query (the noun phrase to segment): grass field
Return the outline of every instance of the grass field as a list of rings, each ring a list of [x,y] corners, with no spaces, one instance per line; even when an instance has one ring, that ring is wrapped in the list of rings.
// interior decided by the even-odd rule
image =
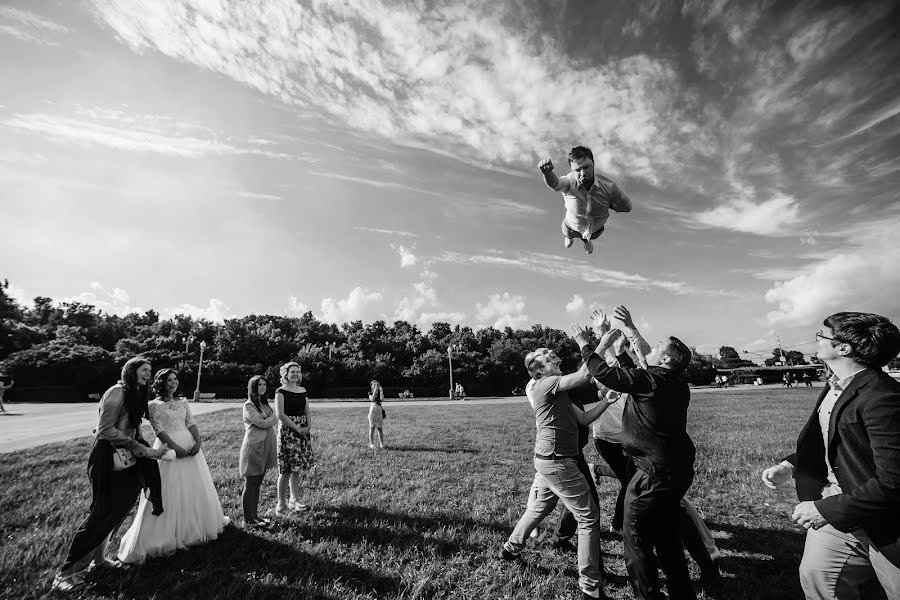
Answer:
[[[304,497],[315,509],[270,531],[249,531],[230,525],[218,540],[126,571],[93,575],[85,598],[270,598],[375,599],[500,598],[568,599],[578,597],[575,556],[542,546],[555,515],[524,554],[527,564],[522,568],[499,561],[496,554],[523,509],[533,473],[531,462],[534,424],[527,405],[395,406],[385,423],[388,451],[377,452],[367,449],[366,407],[320,409],[314,413],[314,442],[319,465],[306,484]],[[698,448],[697,475],[689,496],[703,512],[722,552],[723,591],[705,598],[750,599],[801,598],[797,574],[804,533],[787,518],[795,502],[792,485],[774,493],[760,483],[759,472],[791,448],[819,390],[803,389],[730,390],[694,394],[689,428]],[[0,595],[4,598],[39,598],[49,596],[49,584],[90,501],[85,469],[89,438],[0,455]],[[205,452],[225,510],[235,524],[241,524],[238,452],[243,430],[237,408],[199,417]],[[607,567],[624,576],[621,540],[604,532],[603,549]],[[607,526],[616,487],[610,478],[601,487],[603,529]],[[274,505],[274,473],[269,472],[263,492],[262,509]],[[606,587],[613,598],[632,598],[628,584]]]

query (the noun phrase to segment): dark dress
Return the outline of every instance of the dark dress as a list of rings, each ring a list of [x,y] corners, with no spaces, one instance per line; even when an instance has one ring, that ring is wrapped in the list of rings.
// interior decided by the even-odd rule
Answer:
[[[314,457],[309,434],[299,434],[282,423],[279,423],[277,457],[279,473],[283,474],[309,470],[314,464]],[[307,423],[306,409],[307,405],[306,391],[292,392],[282,387],[275,392],[283,394],[284,400],[284,414],[300,427],[305,427]]]

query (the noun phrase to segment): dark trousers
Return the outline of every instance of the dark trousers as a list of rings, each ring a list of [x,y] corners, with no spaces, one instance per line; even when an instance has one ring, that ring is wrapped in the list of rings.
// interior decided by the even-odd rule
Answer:
[[[577,522],[573,514],[563,504],[553,541],[560,541],[569,540],[575,535],[577,528]],[[591,496],[599,508],[599,497],[590,468],[582,452],[580,452],[576,458],[576,464],[579,470],[586,478]],[[601,567],[602,565],[602,556],[601,558]]]
[[[681,516],[680,500],[689,488],[693,479],[693,473],[688,473],[679,478],[667,479],[652,476],[638,467],[627,486],[624,507],[624,525],[623,534],[626,565],[636,600],[658,600],[664,597],[660,588],[658,567],[666,574],[669,597],[673,599],[692,600],[697,599],[690,580],[679,527]]]
[[[621,530],[623,526],[623,511],[626,488],[634,469],[633,464],[629,465],[630,461],[625,454],[622,448],[622,444],[595,438],[594,442],[596,450],[614,473],[620,484],[611,525],[614,530]]]
[[[258,520],[258,506],[261,486],[265,475],[264,473],[260,475],[245,476],[245,483],[242,496],[242,502],[244,518],[244,522],[252,522]]]
[[[77,529],[68,554],[62,569],[66,570],[91,553],[112,533],[119,527],[133,507],[142,489],[140,470],[138,465],[122,471],[109,471],[107,478],[108,485],[102,486],[97,485],[95,471],[90,470],[93,494],[89,515]],[[98,458],[92,453],[91,460]]]

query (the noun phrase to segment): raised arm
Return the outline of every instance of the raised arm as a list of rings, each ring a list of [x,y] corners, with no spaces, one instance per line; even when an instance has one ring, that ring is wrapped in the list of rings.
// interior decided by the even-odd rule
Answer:
[[[651,347],[640,334],[635,325],[629,310],[625,306],[621,305],[614,308],[614,319],[620,322],[620,327],[631,345],[643,367],[647,367],[644,358],[651,352]]]
[[[574,373],[566,375],[560,377],[558,388],[561,392],[579,387],[591,381],[591,377],[586,365],[582,364],[578,371]]]
[[[612,403],[604,397],[599,400],[594,407],[586,411],[573,404],[571,406],[571,412],[578,423],[583,426],[588,426],[601,416]]]

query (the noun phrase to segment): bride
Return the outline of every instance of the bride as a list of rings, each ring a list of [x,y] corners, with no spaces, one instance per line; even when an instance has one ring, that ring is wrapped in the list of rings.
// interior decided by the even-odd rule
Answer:
[[[194,422],[186,400],[173,398],[179,384],[176,372],[172,369],[162,369],[156,373],[152,387],[157,397],[148,404],[150,423],[157,437],[154,448],[168,447],[176,453],[176,460],[160,464],[164,513],[158,516],[152,514],[152,504],[142,495],[134,522],[122,538],[118,558],[125,563],[140,563],[147,557],[167,555],[185,547],[217,538],[229,520],[224,514],[201,447],[200,433]]]

